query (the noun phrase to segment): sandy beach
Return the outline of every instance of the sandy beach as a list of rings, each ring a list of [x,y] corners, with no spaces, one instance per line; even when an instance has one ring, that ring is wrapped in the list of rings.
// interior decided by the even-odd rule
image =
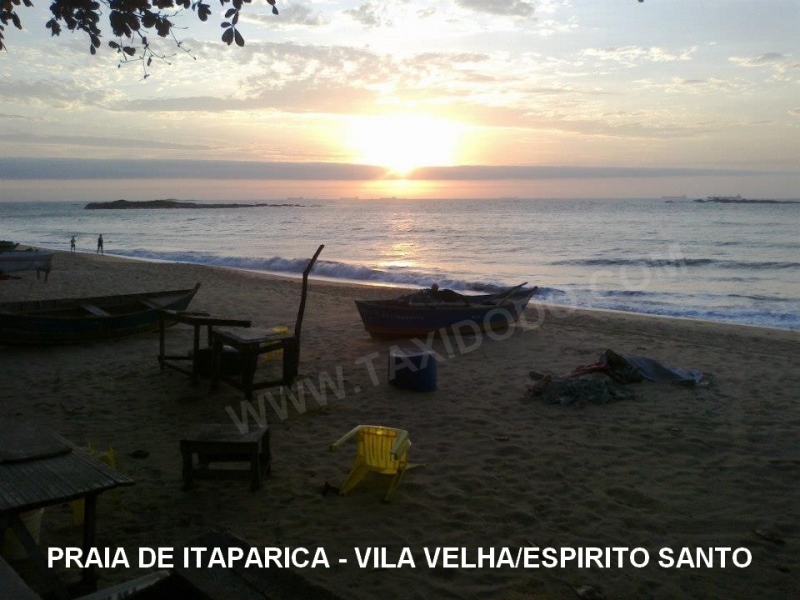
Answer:
[[[179,438],[195,424],[231,422],[230,411],[242,415],[243,394],[227,385],[212,393],[206,380],[195,387],[181,373],[159,369],[157,332],[82,346],[38,348],[0,347],[0,418],[33,421],[51,428],[76,444],[115,451],[117,469],[135,480],[135,485],[102,495],[98,504],[98,543],[136,554],[139,547],[176,546],[212,528],[228,530],[257,546],[324,548],[331,567],[301,570],[308,579],[352,600],[418,598],[573,599],[589,585],[605,598],[787,599],[800,590],[800,393],[798,389],[800,333],[686,320],[553,308],[531,303],[521,324],[502,339],[435,340],[432,347],[440,354],[437,391],[419,393],[387,385],[387,355],[394,342],[373,340],[363,329],[353,300],[397,296],[397,289],[341,285],[311,278],[303,331],[299,385],[305,390],[305,408],[278,415],[268,400],[261,403],[271,426],[272,474],[261,489],[252,493],[245,482],[198,482],[192,491],[182,491]],[[113,257],[58,252],[48,283],[27,272],[18,280],[0,281],[0,301],[127,293],[202,285],[190,309],[254,321],[254,326],[293,325],[300,294],[300,281],[213,267],[133,261]],[[567,406],[548,404],[527,394],[529,371],[560,374],[593,362],[607,348],[713,374],[714,384],[700,389],[642,382],[628,387],[636,397],[600,405]],[[325,484],[340,485],[355,454],[352,444],[332,454],[327,446],[357,424],[380,424],[408,430],[413,444],[411,460],[428,466],[407,473],[391,504],[381,504],[386,478],[370,477],[346,497],[321,493]],[[429,568],[423,549],[464,548],[469,562],[477,561],[479,548],[510,549],[516,559],[518,548],[643,548],[650,563],[637,569],[625,556],[624,566],[580,568],[575,560],[555,568]],[[719,553],[714,568],[659,564],[661,549],[672,549],[676,561],[682,549],[746,548],[750,566],[719,565]],[[69,505],[46,510],[42,531],[43,546],[79,545],[80,539]],[[405,546],[413,555],[415,567],[392,568],[388,564],[358,568],[353,548],[386,547],[388,563],[397,563]],[[101,588],[147,571],[117,568],[98,572]],[[176,325],[167,340],[180,350],[191,346],[191,328]],[[343,386],[320,401],[314,394],[327,379]]]

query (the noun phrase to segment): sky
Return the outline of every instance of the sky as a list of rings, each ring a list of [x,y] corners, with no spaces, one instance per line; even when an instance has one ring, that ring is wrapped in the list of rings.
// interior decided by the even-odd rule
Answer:
[[[34,8],[19,8],[24,30],[6,27],[7,52],[0,52],[0,201],[148,199],[229,200],[297,198],[380,197],[635,197],[737,195],[749,198],[800,198],[800,0],[377,0],[371,1],[277,0],[278,17],[264,0],[246,4],[239,25],[246,46],[226,46],[220,39],[223,8],[212,1],[213,17],[203,24],[189,11],[174,18],[181,47],[166,39],[157,49],[168,57],[143,71],[141,63],[120,64],[108,30],[95,57],[83,33],[49,37],[47,3],[36,0]]]

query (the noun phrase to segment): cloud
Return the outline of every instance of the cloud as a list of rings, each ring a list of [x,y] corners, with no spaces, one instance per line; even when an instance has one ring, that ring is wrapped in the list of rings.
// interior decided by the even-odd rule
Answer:
[[[751,57],[734,56],[728,60],[743,68],[767,68],[772,70],[774,78],[779,81],[790,80],[798,75],[794,73],[790,74],[789,71],[796,71],[800,70],[800,62],[794,60],[790,57],[776,52],[770,52]]]
[[[769,52],[753,57],[732,57],[728,60],[744,67],[758,67],[766,65],[771,65],[782,62],[786,59],[782,54],[774,52]]]
[[[381,15],[381,9],[379,5],[372,3],[368,3],[362,5],[356,9],[345,10],[344,13],[363,25],[368,28],[387,27],[392,25],[391,21],[384,19]]]
[[[605,61],[611,61],[630,66],[636,64],[644,62],[665,62],[686,61],[691,60],[693,53],[697,50],[696,46],[676,54],[659,47],[646,48],[635,46],[626,46],[624,47],[594,48],[585,49],[581,52],[581,56],[595,58]]]
[[[28,80],[17,78],[2,78],[0,82],[0,99],[29,106],[49,106],[55,108],[68,110],[88,105],[96,106],[111,102],[114,97],[114,92],[98,89],[88,88],[84,82],[59,79],[40,79]]]
[[[120,160],[0,158],[0,180],[26,180],[155,179],[266,180],[343,181],[366,181],[382,178],[386,169],[374,166],[337,163],[296,163],[278,162],[270,163],[238,161],[168,160]]]
[[[387,170],[376,166],[336,163],[249,162],[201,160],[103,160],[0,158],[0,178],[7,180],[90,180],[159,179],[341,181],[370,181],[392,178]],[[751,170],[672,168],[539,166],[469,166],[420,168],[405,177],[413,180],[466,181],[574,179],[734,176],[764,175],[771,172]]]
[[[638,178],[728,176],[736,175],[740,176],[761,175],[766,172],[756,170],[736,171],[720,169],[611,167],[537,166],[459,166],[455,167],[430,167],[418,169],[406,177],[417,180],[457,180],[466,181],[499,180],[575,179]]]
[[[272,29],[280,29],[289,28],[293,26],[314,27],[319,27],[329,25],[331,21],[326,17],[313,11],[307,6],[300,4],[293,4],[280,8],[280,15],[277,19],[271,14],[255,14],[245,13],[241,21],[255,22],[268,25]]]
[[[379,110],[382,100],[389,97],[401,107],[406,103],[443,105],[453,99],[494,90],[497,82],[491,71],[492,57],[474,52],[428,52],[401,58],[377,53],[361,48],[315,46],[292,43],[261,43],[242,48],[250,62],[235,85],[235,96],[211,94],[183,97],[147,98],[109,103],[106,109],[116,111],[181,112],[199,111],[214,112],[267,109],[294,113],[319,112],[330,114],[352,114],[359,111],[370,113]]]
[[[673,77],[664,80],[654,81],[646,79],[635,81],[639,89],[670,94],[689,94],[697,96],[707,96],[715,94],[740,94],[753,90],[753,83],[739,79],[723,79],[716,77],[710,77],[706,79],[685,79],[677,77]]]
[[[459,63],[474,63],[485,62],[489,60],[489,56],[486,54],[471,52],[463,52],[459,53],[451,52],[428,52],[413,55],[414,62],[429,65],[434,64],[448,68]]]
[[[490,14],[502,16],[531,17],[534,13],[534,7],[533,3],[522,0],[456,0],[456,4],[464,8],[478,12],[482,12]]]
[[[160,141],[148,139],[122,138],[117,137],[58,135],[44,135],[32,133],[0,133],[0,145],[13,145],[17,148],[21,145],[36,145],[41,147],[57,145],[96,148],[124,148],[128,150],[136,149],[159,150],[197,151],[214,150],[220,148],[217,146]]]

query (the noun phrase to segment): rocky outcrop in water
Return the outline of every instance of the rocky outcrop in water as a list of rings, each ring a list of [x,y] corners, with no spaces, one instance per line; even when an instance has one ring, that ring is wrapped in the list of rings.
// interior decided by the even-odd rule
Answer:
[[[92,202],[87,204],[84,208],[88,210],[105,209],[217,209],[240,208],[265,207],[300,207],[303,205],[284,203],[280,204],[264,203],[252,203],[248,204],[240,203],[211,203],[207,204],[171,199],[163,199],[147,201],[131,201],[120,199],[120,200],[105,202]]]

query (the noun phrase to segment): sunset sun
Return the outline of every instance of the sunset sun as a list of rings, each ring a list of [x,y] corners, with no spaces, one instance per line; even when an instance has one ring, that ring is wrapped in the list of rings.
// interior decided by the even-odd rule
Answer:
[[[448,121],[427,116],[413,115],[394,115],[392,116],[366,117],[355,120],[351,126],[349,143],[358,162],[382,166],[391,170],[393,174],[401,176],[406,175],[417,168],[425,166],[448,166],[454,163],[459,137],[459,127]]]

